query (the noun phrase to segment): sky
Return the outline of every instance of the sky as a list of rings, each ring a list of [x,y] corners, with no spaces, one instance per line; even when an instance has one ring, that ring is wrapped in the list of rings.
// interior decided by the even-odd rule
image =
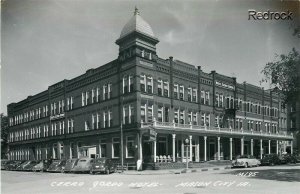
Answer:
[[[300,2],[272,1],[219,0],[215,1],[169,0],[165,1],[149,0],[140,1],[68,0],[4,0],[1,5],[1,112],[7,113],[6,107],[9,103],[21,101],[29,96],[47,90],[48,86],[52,85],[64,79],[71,79],[84,73],[89,69],[98,67],[117,58],[118,54],[118,46],[114,43],[119,37],[122,29],[132,16],[136,5],[141,15],[151,26],[156,36],[160,41],[157,46],[158,57],[165,58],[172,56],[176,59],[201,67],[206,73],[215,70],[221,74],[237,77],[238,83],[246,82],[260,86],[259,82],[263,77],[261,71],[266,63],[276,60],[275,54],[287,54],[294,47],[299,50],[299,38],[293,36],[293,29],[299,20]],[[248,20],[248,9],[254,9],[258,11],[293,11],[293,21],[281,20]],[[261,85],[268,89],[268,85]]]

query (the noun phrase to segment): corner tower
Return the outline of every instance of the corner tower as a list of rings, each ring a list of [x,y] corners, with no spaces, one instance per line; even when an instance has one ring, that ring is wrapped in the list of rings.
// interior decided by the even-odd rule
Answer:
[[[119,45],[119,61],[123,61],[132,57],[137,56],[147,58],[151,60],[156,58],[156,45],[159,41],[155,36],[151,27],[140,15],[139,10],[135,7],[134,15],[123,28],[121,32],[120,38],[116,40],[116,44]]]

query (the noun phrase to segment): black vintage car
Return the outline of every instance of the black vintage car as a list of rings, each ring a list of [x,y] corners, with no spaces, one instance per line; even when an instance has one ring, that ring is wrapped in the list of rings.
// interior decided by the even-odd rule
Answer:
[[[32,169],[32,171],[37,172],[35,171],[39,171],[42,172],[47,170],[52,162],[52,161],[51,159],[47,159],[42,161],[41,161],[35,165]]]
[[[67,173],[68,172],[72,171],[72,170],[77,164],[79,159],[75,158],[76,159],[69,159],[66,161],[66,165],[64,166],[63,171]]]
[[[100,173],[104,173],[109,174],[112,172],[115,172],[116,168],[112,161],[110,160],[112,159],[106,158],[97,158],[92,165],[90,170],[90,174]]]
[[[25,167],[31,163],[33,161],[26,161],[21,164],[17,166],[15,170],[19,171],[23,171]]]
[[[5,169],[8,170],[15,170],[21,165],[25,162],[27,161],[11,161],[10,163],[6,164],[6,165]]]
[[[66,163],[66,160],[53,160],[52,163],[47,170],[49,172],[62,172],[64,171],[64,167]]]
[[[281,161],[278,155],[276,154],[268,154],[264,155],[261,161],[261,165],[269,165],[274,166],[272,165],[277,165],[281,164]]]
[[[2,159],[1,162],[1,170],[5,170],[5,168],[6,164],[10,162],[11,161],[5,160],[7,159]]]
[[[41,161],[32,161],[22,169],[25,171],[32,171],[34,166],[40,162]]]

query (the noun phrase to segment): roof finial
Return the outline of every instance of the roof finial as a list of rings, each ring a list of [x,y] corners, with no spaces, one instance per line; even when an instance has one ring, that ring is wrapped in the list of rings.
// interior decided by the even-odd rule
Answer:
[[[134,15],[139,15],[140,14],[138,9],[135,5],[135,8]]]

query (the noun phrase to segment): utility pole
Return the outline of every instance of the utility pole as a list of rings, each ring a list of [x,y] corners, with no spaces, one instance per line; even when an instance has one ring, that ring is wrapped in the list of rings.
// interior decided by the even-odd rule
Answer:
[[[124,149],[123,142],[123,116],[124,112],[123,105],[123,100],[124,100],[122,96],[121,107],[121,116],[120,120],[121,120],[120,128],[121,144],[121,163],[122,173],[124,169],[123,170],[124,164],[124,159],[123,154],[124,156],[123,149],[124,151],[123,147]]]

